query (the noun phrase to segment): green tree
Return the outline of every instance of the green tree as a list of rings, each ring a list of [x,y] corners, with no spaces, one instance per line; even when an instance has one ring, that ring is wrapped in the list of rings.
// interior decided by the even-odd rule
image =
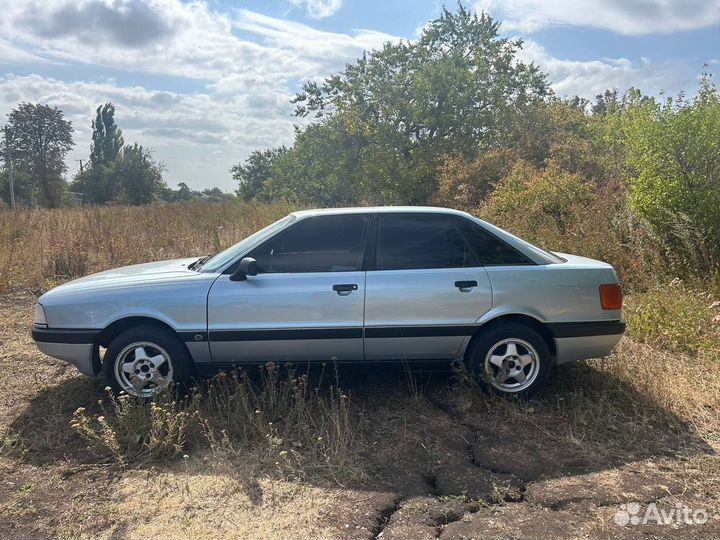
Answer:
[[[282,199],[324,206],[355,203],[359,201],[359,192],[361,188],[359,184],[360,171],[356,169],[362,145],[348,130],[343,117],[338,116],[320,124],[313,125],[297,134],[295,142],[291,149],[283,153],[274,161],[270,178],[266,181],[259,198],[267,200]]]
[[[63,112],[56,107],[39,104],[22,103],[8,114],[7,130],[3,133],[9,134],[8,144],[11,150],[14,168],[19,178],[25,178],[41,205],[51,207],[58,207],[62,201],[66,187],[63,176],[67,169],[64,158],[74,144],[72,135],[73,131],[71,122],[65,119]],[[5,150],[5,145],[3,140],[3,153]]]
[[[471,159],[480,150],[492,148],[497,143],[502,127],[510,112],[529,109],[550,93],[545,78],[534,65],[519,61],[516,54],[523,42],[499,37],[499,24],[486,14],[478,15],[460,5],[456,13],[443,9],[439,18],[429,23],[417,41],[386,44],[381,50],[363,54],[361,58],[321,84],[308,81],[295,99],[297,116],[313,118],[328,125],[326,130],[313,129],[334,147],[343,149],[344,159],[337,163],[337,153],[311,155],[312,162],[296,166],[326,175],[315,182],[352,177],[354,187],[363,178],[361,188],[356,196],[364,200],[379,196],[389,202],[423,203],[429,201],[436,192],[438,173],[445,155],[458,155]],[[273,184],[293,179],[273,173]],[[327,117],[337,118],[336,124],[328,123]],[[339,141],[329,141],[335,135]],[[343,198],[354,193],[347,191]]]
[[[193,192],[185,182],[180,182],[178,185],[178,189],[176,193],[176,200],[182,202],[187,202],[191,200],[193,195]]]
[[[626,112],[623,119],[628,165],[628,178],[631,184],[633,206],[677,249],[685,249],[688,257],[704,259],[704,265],[720,264],[720,144],[720,97],[708,74],[704,74],[696,97],[689,99],[683,95],[666,99],[664,103],[638,100]]]
[[[109,102],[97,107],[96,116],[92,123],[92,136],[90,160],[90,165],[85,170],[78,173],[73,180],[71,187],[72,191],[83,194],[89,201],[98,204],[104,204],[116,199],[120,193],[122,186],[117,183],[118,176],[113,174],[114,165],[124,145],[121,129],[116,125],[114,117],[115,109],[113,103]]]
[[[230,169],[233,180],[238,183],[237,195],[244,200],[250,200],[256,198],[262,191],[265,183],[271,174],[273,163],[288,150],[282,146],[262,151],[258,150],[252,152],[244,162],[236,164]]]
[[[136,143],[131,146],[124,146],[111,166],[111,175],[115,184],[120,186],[118,200],[124,204],[137,205],[149,204],[159,199],[165,185],[162,177],[163,165],[153,160],[151,151]]]
[[[124,143],[122,131],[115,122],[114,116],[115,110],[114,106],[110,101],[100,106],[96,109],[96,117],[92,124],[93,133],[92,138],[90,159],[93,166],[100,165],[108,166],[117,158]]]

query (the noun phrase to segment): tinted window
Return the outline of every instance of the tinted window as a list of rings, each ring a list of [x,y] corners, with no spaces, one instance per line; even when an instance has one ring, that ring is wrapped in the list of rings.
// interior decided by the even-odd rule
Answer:
[[[379,221],[377,256],[376,266],[378,270],[414,269],[429,268],[449,268],[477,266],[476,261],[456,225],[456,220],[440,215],[417,214],[381,215]]]
[[[328,216],[305,219],[273,238],[253,252],[250,256],[255,258],[261,271],[275,273],[328,272],[357,271],[361,269],[365,243],[368,232],[369,217],[360,215],[347,215],[343,216]]]
[[[528,258],[511,247],[487,232],[480,226],[467,220],[461,220],[460,226],[464,236],[470,244],[476,256],[478,257],[480,264],[487,266],[496,265],[514,265],[533,264]]]

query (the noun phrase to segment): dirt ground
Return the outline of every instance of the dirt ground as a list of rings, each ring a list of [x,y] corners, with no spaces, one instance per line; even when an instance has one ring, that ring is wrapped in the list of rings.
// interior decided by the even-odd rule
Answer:
[[[172,463],[141,464],[125,468],[96,462],[68,424],[77,407],[93,407],[104,395],[103,382],[84,377],[65,364],[44,356],[35,349],[29,335],[33,299],[31,294],[13,293],[0,297],[0,538],[381,538],[386,539],[555,538],[720,538],[720,434],[698,430],[696,426],[617,380],[597,361],[556,368],[551,386],[534,402],[520,405],[457,388],[449,371],[416,373],[411,385],[403,369],[347,368],[341,371],[342,382],[362,411],[362,459],[364,474],[343,486],[330,480],[284,479],[258,470],[252,459],[221,459],[200,450]],[[616,353],[618,360],[642,357],[654,363],[666,353],[625,339]],[[707,523],[685,523],[675,517],[684,509],[706,512]],[[652,519],[660,513],[670,517],[666,525]]]

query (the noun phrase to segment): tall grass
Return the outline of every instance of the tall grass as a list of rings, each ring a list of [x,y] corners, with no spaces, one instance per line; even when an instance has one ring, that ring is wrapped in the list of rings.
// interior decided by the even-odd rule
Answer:
[[[307,374],[299,374],[291,367],[278,367],[270,362],[254,376],[245,371],[223,372],[197,386],[190,395],[183,396],[168,391],[148,401],[123,394],[109,397],[99,403],[99,410],[90,412],[85,408],[77,409],[70,426],[87,442],[89,448],[98,458],[125,466],[132,463],[173,459],[195,450],[209,450],[214,454],[226,458],[254,456],[260,468],[280,473],[285,477],[319,477],[332,479],[341,485],[362,474],[353,446],[358,429],[359,415],[351,406],[350,397],[339,387],[336,370],[333,380],[325,380],[325,370],[312,385]]]
[[[12,211],[0,211],[0,290],[27,288],[43,290],[65,280],[118,266],[150,261],[199,255],[220,251],[293,210],[287,203],[269,205],[229,202],[221,203],[165,204],[140,207],[123,207],[119,206],[47,210],[41,209],[23,209]]]

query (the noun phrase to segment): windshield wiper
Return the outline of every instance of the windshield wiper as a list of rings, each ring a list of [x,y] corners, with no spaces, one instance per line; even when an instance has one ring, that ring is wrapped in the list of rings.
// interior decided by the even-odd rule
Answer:
[[[187,268],[195,271],[199,271],[200,268],[211,258],[216,254],[210,254],[203,257],[192,263]]]

